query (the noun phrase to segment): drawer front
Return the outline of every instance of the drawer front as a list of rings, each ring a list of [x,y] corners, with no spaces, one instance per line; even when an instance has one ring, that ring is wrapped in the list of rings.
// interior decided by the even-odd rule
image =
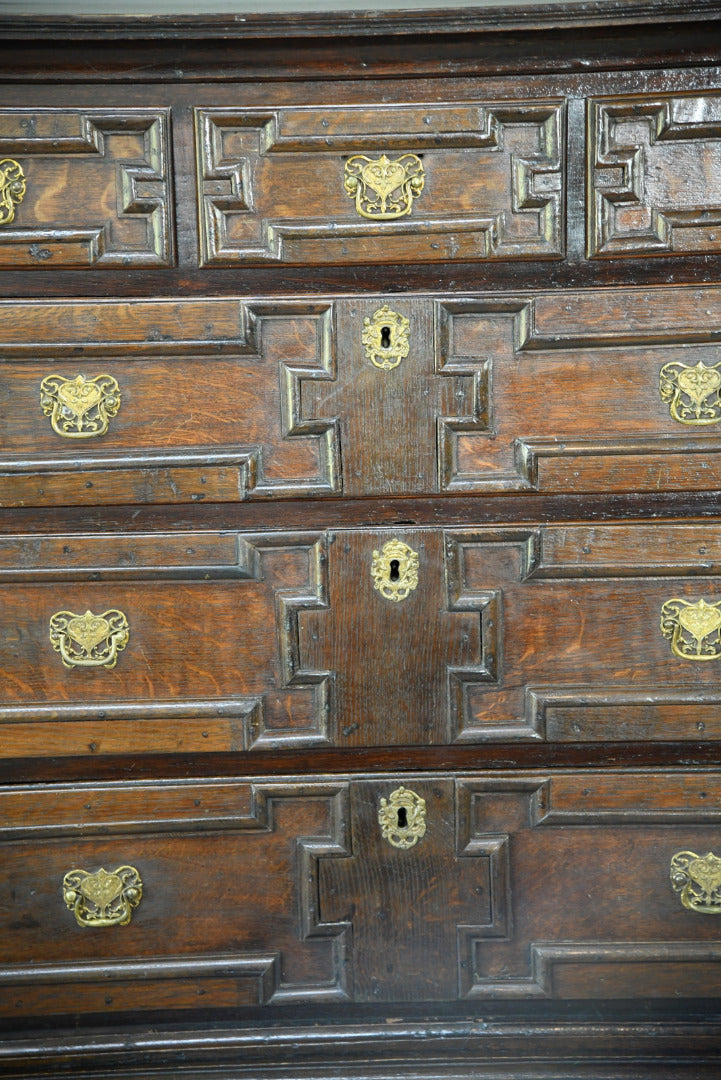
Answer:
[[[0,446],[0,503],[7,506],[215,502],[296,497],[348,497],[499,492],[560,493],[716,490],[721,484],[721,365],[717,343],[721,288],[550,291],[522,297],[484,296],[449,299],[409,296],[283,301],[258,300],[15,302],[0,303]]]
[[[305,411],[303,395],[313,380],[331,380],[335,369],[335,343],[332,333],[332,305],[308,301],[275,305],[228,300],[32,303],[0,305],[6,319],[0,392],[3,405],[0,438],[4,453],[0,468],[0,502],[4,505],[40,505],[232,502],[251,497],[269,498],[331,494],[339,489],[338,436],[332,410],[320,419]]]
[[[0,1016],[202,1010],[206,1012],[307,1002],[440,1001],[480,998],[558,998],[709,997],[721,992],[717,915],[721,913],[718,773],[589,772],[446,775],[270,781],[210,781],[4,788],[0,792],[3,898],[0,910],[7,949],[0,973]]]
[[[33,269],[164,266],[174,265],[174,235],[167,110],[115,109],[40,109],[0,109],[0,267],[7,269]]]
[[[528,740],[560,742],[713,740],[720,738],[718,681],[721,668],[721,554],[716,523],[689,525],[558,525],[465,529],[342,530],[325,534],[168,533],[163,535],[6,537],[0,541],[0,712],[3,728],[0,752],[5,757],[87,754],[227,751],[324,746],[348,748]]]
[[[254,747],[311,746],[328,742],[330,672],[307,670],[298,648],[299,614],[315,606],[325,608],[325,539],[314,534],[243,536],[235,533],[129,535],[124,542],[100,535],[42,538],[28,562],[24,560],[34,539],[9,540],[4,549],[6,620],[2,630],[1,665],[8,679],[0,713],[9,726],[8,754],[143,753],[237,751]]]
[[[404,104],[348,106],[325,104],[309,107],[197,109],[196,116],[202,263],[208,265],[273,262],[304,264],[463,262],[499,258],[560,258],[563,253],[563,141],[564,103],[556,100],[409,105]]]
[[[484,296],[454,299],[408,296],[293,301],[219,300],[75,301],[64,306],[52,301],[0,302],[0,445],[0,503],[7,505],[117,504],[436,494],[513,491],[543,492],[714,490],[721,486],[721,362],[717,344],[721,288],[707,287],[562,291],[513,298]]]
[[[659,94],[591,99],[588,103],[589,257],[666,255],[670,254],[715,253],[721,250],[721,181],[721,94],[711,89],[703,93]]]

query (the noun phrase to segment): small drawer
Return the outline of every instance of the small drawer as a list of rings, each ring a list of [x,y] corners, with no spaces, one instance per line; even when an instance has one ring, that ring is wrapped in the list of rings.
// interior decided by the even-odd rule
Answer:
[[[218,1013],[304,1003],[451,1002],[465,999],[704,998],[721,993],[721,949],[717,943],[721,896],[718,772],[557,771],[553,772],[352,777],[91,784],[0,788],[3,963],[0,969],[0,1019],[48,1015]]]
[[[0,269],[35,269],[167,266],[174,265],[174,229],[167,110],[148,110],[120,107],[116,109],[0,109]]]
[[[593,99],[588,102],[588,170],[589,186],[588,219],[589,257],[646,257],[658,255],[713,254],[721,251],[721,92],[711,89],[701,93],[634,95]]]
[[[277,262],[300,264],[439,263],[515,258],[561,258],[564,250],[564,102],[557,100],[470,102],[344,106],[330,104],[273,108],[199,108],[195,111],[202,263],[206,265]]]

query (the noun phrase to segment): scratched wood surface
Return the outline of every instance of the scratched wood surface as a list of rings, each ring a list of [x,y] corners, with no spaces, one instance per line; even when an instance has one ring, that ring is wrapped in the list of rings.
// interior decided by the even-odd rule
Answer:
[[[342,497],[404,497],[440,493],[587,493],[715,491],[721,482],[721,363],[716,328],[721,309],[719,287],[543,291],[502,298],[490,293],[460,298],[409,295],[305,300],[242,299],[75,302],[0,303],[0,503],[4,506],[153,504]],[[113,380],[114,413],[82,398],[99,380]],[[396,350],[383,324],[407,319],[407,355]]]
[[[721,4],[598,1],[512,12],[435,12],[125,21],[0,16],[0,156],[18,160],[27,190],[0,231],[0,803],[1,1073],[25,1079],[54,1075],[202,1080],[222,1072],[278,1080],[520,1080],[706,1080],[718,1072],[720,965],[714,916],[685,910],[668,874],[674,852],[719,853],[717,605],[721,600],[718,410]],[[111,870],[137,865],[145,893],[128,926],[81,930],[62,899],[62,876],[73,867]],[[52,612],[121,608],[131,636],[114,669],[65,669],[48,636]],[[39,398],[44,377],[115,377],[122,401],[102,437],[72,440],[55,432]],[[403,217],[375,221],[360,214],[344,183],[350,158],[416,155],[425,175]],[[427,833],[406,851],[381,838],[378,807],[402,783],[426,800]],[[410,320],[409,353],[395,369],[377,370],[363,349],[363,322],[384,305]],[[370,576],[375,551],[395,537],[418,551],[418,584],[397,604],[382,597]],[[705,604],[686,643],[706,650],[707,662],[675,656],[660,617],[666,602]]]
[[[0,972],[0,1016],[57,1015],[69,1007],[82,1016],[141,1007],[173,1013],[292,1006],[301,996],[308,1002],[450,1001],[456,999],[702,997],[717,987],[718,961],[714,920],[685,907],[670,878],[671,859],[680,852],[704,853],[715,845],[720,811],[717,772],[655,774],[590,772],[409,774],[405,787],[423,802],[423,831],[409,847],[393,846],[381,829],[382,813],[398,783],[392,776],[273,781],[80,785],[72,794],[52,785],[41,792],[23,786],[0,788],[3,895],[0,920],[9,937]],[[112,871],[130,865],[141,879],[143,894],[126,925],[80,926],[62,893],[68,871]],[[81,903],[80,916],[91,920],[97,909]]]

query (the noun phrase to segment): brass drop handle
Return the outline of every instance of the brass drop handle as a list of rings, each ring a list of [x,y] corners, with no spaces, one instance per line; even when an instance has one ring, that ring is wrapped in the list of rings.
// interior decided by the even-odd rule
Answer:
[[[672,598],[665,602],[662,607],[660,628],[662,633],[670,642],[672,653],[680,659],[696,661],[708,661],[721,657],[721,601],[708,603],[703,598],[694,603],[681,598]]]
[[[426,831],[426,801],[413,791],[401,786],[390,794],[389,799],[381,798],[378,816],[382,836],[393,846],[402,849],[409,849],[422,839]]]
[[[121,403],[121,395],[118,383],[111,375],[103,374],[88,379],[80,373],[72,379],[55,373],[43,378],[40,389],[40,403],[44,414],[50,417],[51,427],[60,436],[73,439],[84,439],[103,435],[107,432],[110,419],[117,414]]]
[[[710,852],[700,856],[690,850],[676,853],[671,859],[670,874],[673,890],[679,893],[682,905],[689,910],[707,914],[721,914],[721,858]]]
[[[16,206],[21,203],[26,193],[26,181],[22,167],[17,161],[11,158],[5,158],[0,161],[0,225],[10,224],[14,219]]]
[[[706,366],[701,360],[695,365],[687,365],[678,360],[663,365],[659,373],[659,387],[661,398],[669,407],[670,416],[679,423],[689,426],[704,426],[721,422],[721,362],[712,366]]]
[[[59,611],[51,616],[49,626],[50,641],[54,650],[59,652],[64,666],[68,668],[79,667],[104,667],[110,670],[116,666],[118,655],[127,645],[129,638],[129,623],[123,612],[117,609],[111,609],[98,616],[88,610],[81,615],[66,611]]]
[[[415,154],[407,153],[392,161],[384,154],[375,159],[362,155],[354,155],[346,160],[344,171],[344,187],[346,192],[355,202],[355,208],[359,215],[367,219],[383,221],[403,217],[411,212],[413,200],[421,195],[425,182],[425,174],[422,160]]]
[[[103,868],[91,873],[82,869],[72,869],[65,874],[62,887],[65,904],[74,914],[79,926],[97,928],[118,925],[126,925],[130,922],[132,911],[140,903],[143,893],[143,886],[138,870],[125,864],[110,873]]]

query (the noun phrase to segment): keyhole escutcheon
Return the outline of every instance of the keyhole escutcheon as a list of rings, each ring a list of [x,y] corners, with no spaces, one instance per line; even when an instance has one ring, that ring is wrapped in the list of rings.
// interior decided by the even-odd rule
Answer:
[[[380,799],[378,818],[383,838],[393,847],[406,850],[415,846],[424,837],[426,830],[426,804],[424,799],[411,790],[401,786],[391,793],[389,797]]]

